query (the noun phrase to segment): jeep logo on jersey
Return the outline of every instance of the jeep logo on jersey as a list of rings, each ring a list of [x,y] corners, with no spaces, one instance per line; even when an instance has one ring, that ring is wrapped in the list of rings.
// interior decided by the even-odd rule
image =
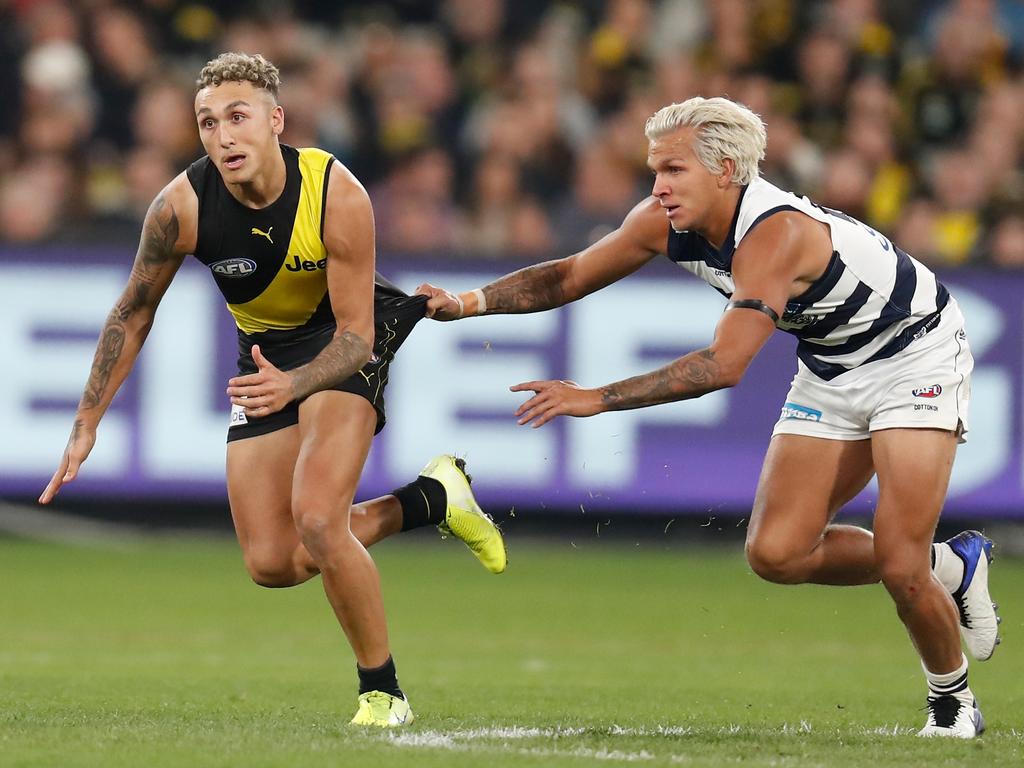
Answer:
[[[213,273],[222,277],[235,278],[245,277],[255,272],[257,265],[255,261],[244,258],[234,258],[220,261],[214,263],[209,267]]]
[[[915,397],[926,398],[934,398],[940,395],[942,391],[942,386],[937,384],[935,385],[913,389],[911,394]]]
[[[326,269],[327,263],[326,257],[317,261],[307,260],[309,259],[301,260],[298,255],[291,255],[291,263],[286,263],[285,268],[289,271],[295,272],[304,271],[313,271]]]

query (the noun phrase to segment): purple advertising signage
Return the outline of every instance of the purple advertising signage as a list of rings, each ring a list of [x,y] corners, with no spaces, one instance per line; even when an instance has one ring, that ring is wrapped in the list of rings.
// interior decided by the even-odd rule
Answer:
[[[684,514],[744,513],[751,504],[763,455],[796,366],[793,340],[778,332],[737,387],[696,400],[582,419],[561,418],[539,429],[517,426],[513,413],[524,397],[507,389],[517,382],[560,377],[591,387],[648,371],[709,342],[725,301],[715,292],[662,260],[617,284],[559,311],[506,317],[492,316],[451,323],[421,322],[396,358],[387,392],[388,425],[375,442],[360,491],[374,496],[405,483],[437,452],[454,452],[468,457],[482,502],[497,506]],[[223,386],[234,370],[236,342],[230,319],[208,273],[190,260],[173,282],[135,370],[101,424],[97,445],[78,479],[61,493],[67,497],[224,500],[224,443],[229,407]],[[90,365],[98,331],[126,278],[132,254],[54,251],[0,252],[1,359],[5,365],[0,391],[8,412],[0,429],[0,495],[23,498],[38,495],[59,460]],[[942,276],[964,310],[975,358],[969,441],[958,453],[947,509],[959,515],[1024,515],[1024,458],[1021,450],[1022,274],[961,271]],[[380,258],[379,269],[409,292],[425,280],[457,291],[476,287],[517,265]],[[853,507],[869,511],[874,494],[869,486]]]

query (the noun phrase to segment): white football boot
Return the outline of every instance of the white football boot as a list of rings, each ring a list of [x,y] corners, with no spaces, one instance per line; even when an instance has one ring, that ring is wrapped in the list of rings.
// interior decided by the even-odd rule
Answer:
[[[1000,641],[998,634],[998,626],[1001,620],[989,593],[988,580],[989,565],[992,560],[992,542],[978,531],[970,530],[961,533],[943,543],[963,562],[963,576],[959,586],[951,593],[959,612],[961,634],[968,650],[975,659],[983,661],[991,657]]]
[[[925,726],[918,732],[917,736],[928,737],[932,736],[971,739],[982,734],[985,728],[984,719],[973,696],[968,689],[964,694],[929,695],[927,701],[928,716]]]

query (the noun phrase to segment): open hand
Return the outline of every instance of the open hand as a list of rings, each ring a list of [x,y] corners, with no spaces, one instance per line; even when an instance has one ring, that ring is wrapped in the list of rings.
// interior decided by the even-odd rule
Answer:
[[[294,399],[292,378],[289,374],[278,369],[263,356],[258,345],[253,345],[251,352],[258,369],[256,373],[235,377],[229,380],[226,392],[229,396],[232,404],[242,407],[246,417],[265,417],[280,410]]]
[[[594,415],[604,410],[599,390],[581,388],[577,383],[571,381],[557,380],[555,381],[533,381],[517,384],[510,387],[510,391],[531,391],[536,394],[519,406],[515,413],[520,425],[530,424],[535,429],[561,415],[581,417]]]
[[[38,500],[40,504],[47,504],[56,496],[63,484],[74,480],[78,473],[80,466],[88,456],[94,446],[96,438],[95,427],[86,427],[81,419],[76,419],[73,429],[59,466]]]
[[[455,295],[441,288],[432,285],[425,282],[416,289],[417,294],[429,297],[426,307],[426,317],[441,321],[448,321],[460,318],[463,312],[463,307]]]

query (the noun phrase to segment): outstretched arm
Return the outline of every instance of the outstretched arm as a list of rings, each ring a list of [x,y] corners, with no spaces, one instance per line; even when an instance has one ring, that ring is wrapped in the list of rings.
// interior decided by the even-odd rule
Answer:
[[[733,386],[740,380],[747,367],[774,330],[774,324],[764,313],[749,311],[730,311],[723,316],[717,327],[713,343],[707,348],[689,353],[656,370],[597,388],[586,389],[570,381],[530,381],[511,386],[511,391],[531,391],[535,394],[520,406],[515,413],[519,423],[538,427],[560,415],[589,416],[608,411],[633,409],[698,397],[716,390]]]
[[[749,365],[774,331],[775,323],[764,311],[743,307],[726,311],[718,323],[712,344],[707,348],[689,353],[656,370],[597,388],[586,389],[570,381],[530,381],[512,386],[512,391],[530,391],[534,393],[516,412],[518,423],[538,427],[560,415],[588,416],[607,411],[633,409],[697,397],[738,383]],[[736,289],[732,296],[733,301],[764,304],[781,317],[789,297],[803,291],[820,271],[822,257],[809,245],[816,225],[800,214],[780,214],[767,220],[744,239],[733,260],[733,273]]]
[[[668,235],[668,222],[656,199],[648,197],[630,212],[620,227],[583,251],[567,257],[530,266],[509,274],[481,288],[456,295],[429,284],[421,285],[416,292],[429,296],[426,316],[439,320],[451,320],[483,314],[529,313],[547,310],[575,301],[632,273],[665,249]]]
[[[140,243],[127,284],[107,317],[100,334],[90,373],[77,410],[70,438],[59,466],[39,499],[39,503],[48,504],[64,484],[77,476],[81,464],[88,456],[95,442],[98,424],[122,384],[129,374],[152,325],[157,307],[186,253],[186,242],[195,226],[188,196],[191,190],[182,175],[160,193],[150,206],[144,221]]]
[[[307,364],[283,373],[263,357],[258,346],[253,347],[252,353],[258,368],[257,373],[230,379],[227,391],[232,403],[243,407],[247,416],[264,417],[279,410],[292,401],[332,387],[354,374],[370,359],[374,338],[374,284],[375,250],[374,220],[369,197],[357,179],[339,163],[333,163],[331,171],[324,225],[324,244],[327,249],[327,279],[329,296],[337,327],[333,338],[316,357]]]

